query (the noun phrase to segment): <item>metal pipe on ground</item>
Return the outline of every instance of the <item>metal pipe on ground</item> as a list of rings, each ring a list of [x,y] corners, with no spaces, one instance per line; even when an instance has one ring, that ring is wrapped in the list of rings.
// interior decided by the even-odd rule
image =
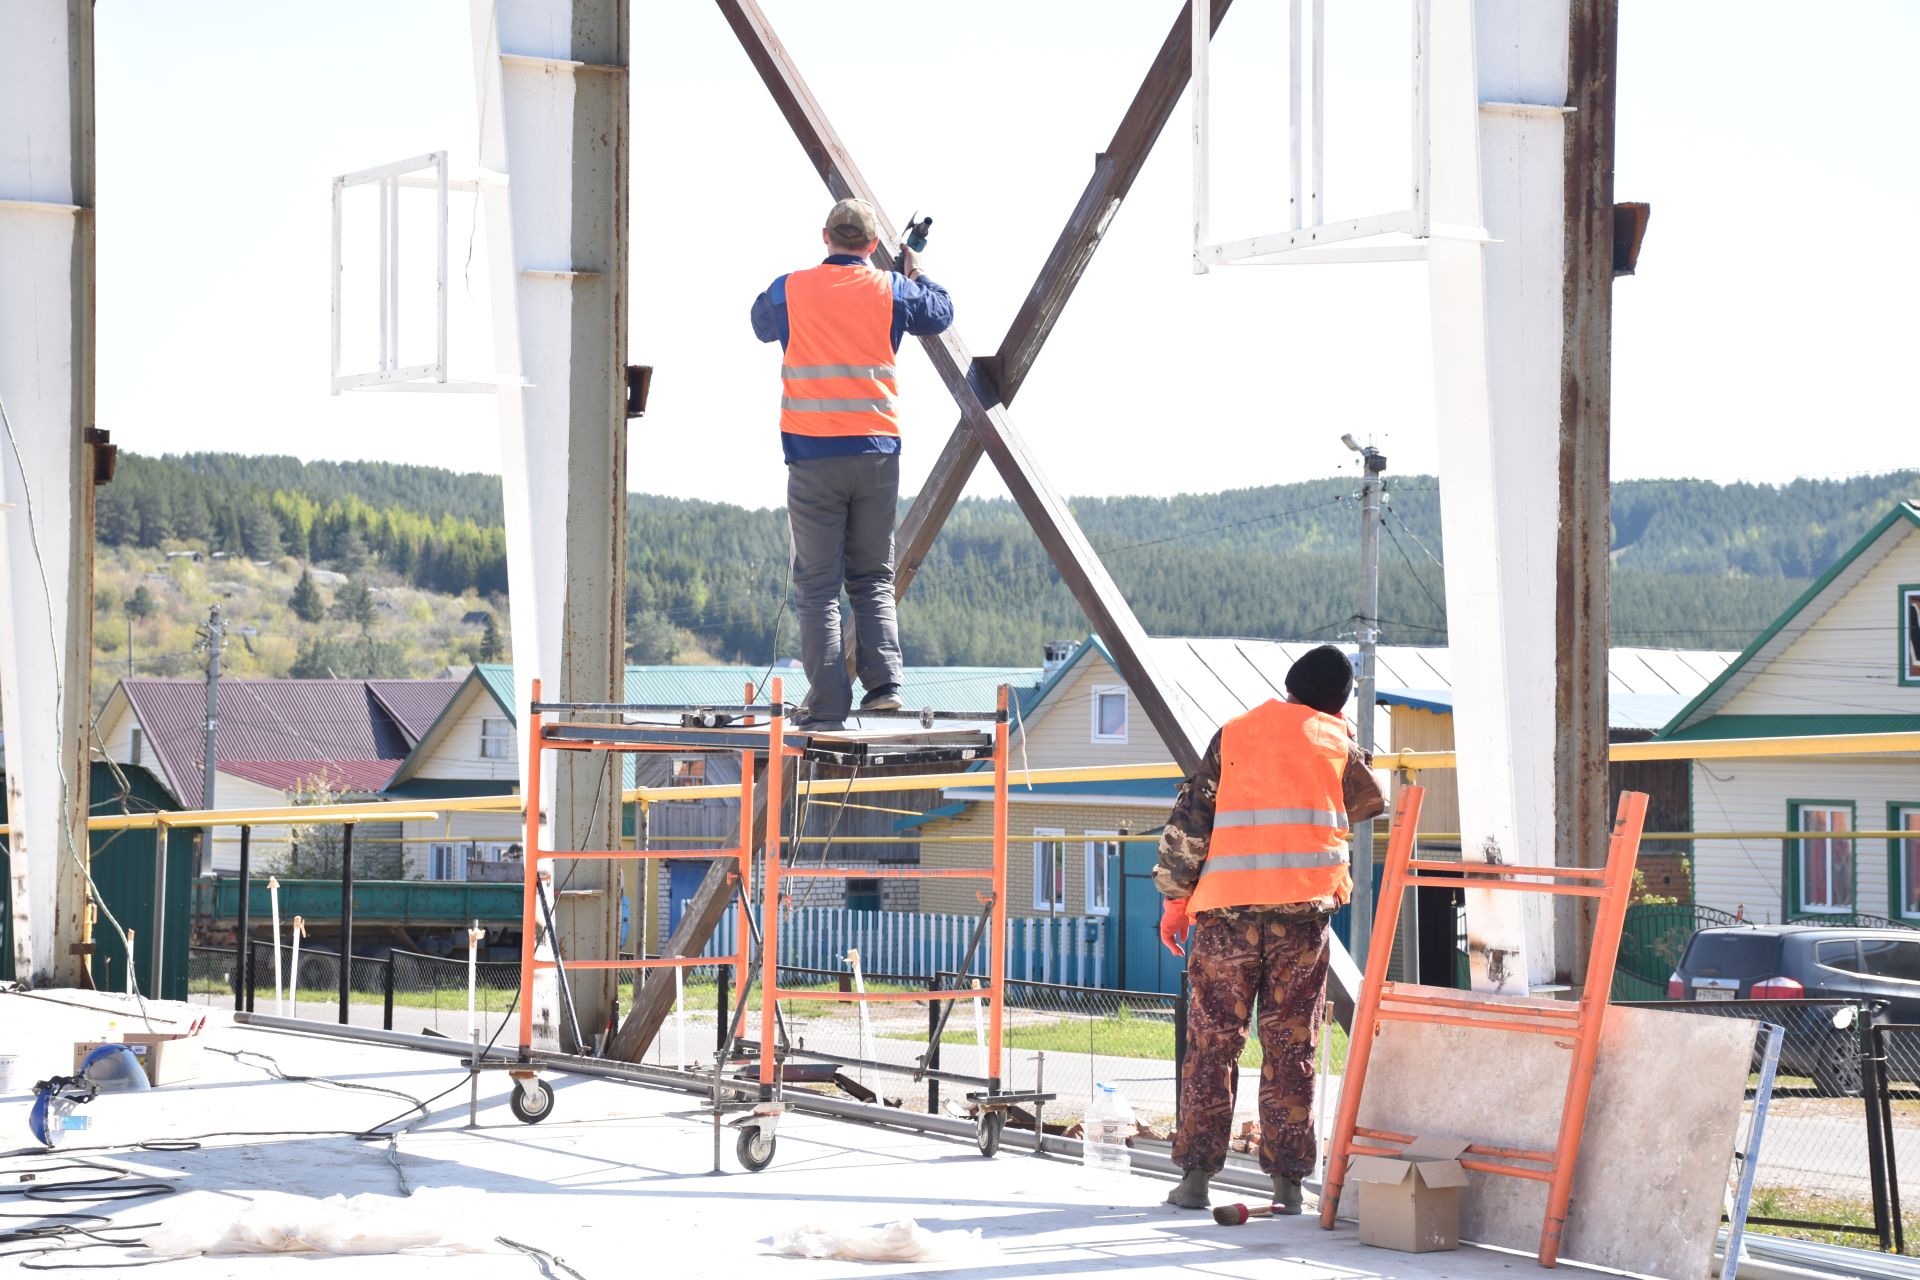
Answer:
[[[785,1101],[791,1110],[885,1127],[975,1141],[974,1122],[942,1115],[927,1115],[796,1091],[787,1092]],[[253,1014],[236,1013],[235,1024],[259,1029],[318,1036],[455,1056],[469,1056],[473,1047],[459,1040]],[[568,1055],[539,1054],[536,1065],[541,1069],[671,1089],[710,1097],[715,1079],[708,1075]],[[1215,1185],[1271,1194],[1271,1180],[1259,1169],[1228,1169],[1215,1176]],[[1166,1154],[1134,1149],[1131,1166],[1143,1172],[1177,1178],[1182,1171]],[[1082,1154],[1082,1141],[1048,1135],[1047,1151],[1077,1160]],[[1026,1130],[1005,1129],[1001,1146],[1031,1150],[1036,1146],[1036,1135]],[[758,1095],[757,1082],[722,1078],[719,1086],[748,1099]],[[517,1050],[497,1046],[483,1055],[488,1059],[503,1062],[517,1060]]]

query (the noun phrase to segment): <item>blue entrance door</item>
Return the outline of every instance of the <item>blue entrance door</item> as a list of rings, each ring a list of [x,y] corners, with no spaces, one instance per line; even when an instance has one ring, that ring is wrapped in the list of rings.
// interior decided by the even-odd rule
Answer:
[[[1162,897],[1152,883],[1152,873],[1157,861],[1157,845],[1141,842],[1122,845],[1118,936],[1114,941],[1119,959],[1116,983],[1122,989],[1145,992],[1178,993],[1184,960],[1171,954],[1161,945],[1158,934]]]
[[[710,861],[675,860],[669,862],[669,913],[668,928],[670,932],[677,927],[683,912],[705,878]]]

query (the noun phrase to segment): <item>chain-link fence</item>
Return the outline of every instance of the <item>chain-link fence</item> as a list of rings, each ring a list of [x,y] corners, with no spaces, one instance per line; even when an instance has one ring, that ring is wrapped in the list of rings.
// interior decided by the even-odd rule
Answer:
[[[1920,1024],[1884,1024],[1873,1027],[1874,1058],[1882,1137],[1881,1150],[1885,1162],[1889,1214],[1897,1248],[1904,1254],[1920,1254]]]
[[[275,948],[271,942],[255,941],[250,944],[251,991],[246,996],[245,1007],[256,1012],[392,1029],[392,966],[385,957],[351,956],[345,1018],[341,1017],[341,958],[338,952],[319,947],[282,945],[279,949],[279,995],[276,1000]],[[243,984],[237,948],[189,948],[189,1000],[232,1008]]]

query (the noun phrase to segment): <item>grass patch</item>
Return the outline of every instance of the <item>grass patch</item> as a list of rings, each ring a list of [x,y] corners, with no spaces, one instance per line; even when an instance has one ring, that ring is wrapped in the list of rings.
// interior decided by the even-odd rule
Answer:
[[[392,998],[396,1008],[464,1010],[468,1001],[465,987],[422,990],[396,989]],[[514,1006],[516,989],[481,986],[476,990],[476,1008],[483,1013],[503,1013]],[[683,986],[684,1007],[690,1011],[716,1011],[718,986],[709,981]],[[233,997],[232,984],[224,979],[202,977],[189,981],[189,996]],[[337,998],[336,986],[301,986],[302,1001],[325,1001]],[[349,1004],[383,1006],[385,993],[355,989],[350,993]],[[619,982],[616,995],[623,1010],[632,1008],[636,984],[630,979]],[[838,992],[838,983],[812,982],[793,985],[789,990]],[[867,991],[922,991],[923,987],[870,982]],[[672,978],[663,969],[655,980],[671,986]],[[270,987],[264,994],[271,998]]]
[[[1756,1187],[1751,1204],[1750,1217],[1795,1219],[1808,1222],[1868,1228],[1869,1234],[1847,1231],[1824,1230],[1818,1227],[1785,1227],[1753,1224],[1748,1227],[1751,1232],[1860,1248],[1877,1248],[1877,1238],[1870,1233],[1874,1223],[1871,1201],[1841,1196],[1823,1195],[1787,1188],[1764,1188]],[[1909,1218],[1905,1221],[1909,1255],[1920,1249],[1920,1220]]]

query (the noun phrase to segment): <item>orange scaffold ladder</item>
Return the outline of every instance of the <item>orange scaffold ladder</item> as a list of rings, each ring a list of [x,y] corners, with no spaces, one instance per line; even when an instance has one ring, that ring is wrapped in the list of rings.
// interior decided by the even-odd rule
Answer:
[[[1423,789],[1409,784],[1402,790],[1389,844],[1368,962],[1354,1016],[1350,1048],[1321,1203],[1321,1226],[1332,1230],[1349,1161],[1355,1155],[1396,1155],[1414,1136],[1357,1126],[1372,1045],[1382,1023],[1394,1021],[1478,1028],[1505,1033],[1547,1035],[1572,1048],[1558,1136],[1553,1150],[1524,1150],[1480,1144],[1468,1145],[1461,1163],[1468,1171],[1540,1181],[1549,1187],[1537,1256],[1542,1266],[1555,1266],[1563,1240],[1577,1159],[1648,800],[1644,793],[1622,793],[1604,870],[1566,866],[1520,866],[1416,859],[1412,855]],[[1544,1008],[1540,1002],[1435,993],[1435,989],[1391,983],[1386,976],[1404,891],[1416,885],[1539,893],[1596,899],[1597,912],[1584,985],[1578,1002]]]

